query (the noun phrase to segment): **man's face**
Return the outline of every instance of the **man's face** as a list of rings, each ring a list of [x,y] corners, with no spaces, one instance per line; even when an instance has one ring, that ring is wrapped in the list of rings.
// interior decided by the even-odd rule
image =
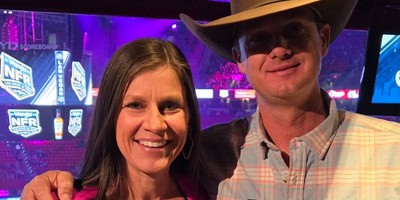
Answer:
[[[268,16],[239,26],[238,33],[239,50],[233,50],[240,69],[247,77],[253,88],[257,91],[259,98],[270,99],[286,99],[308,94],[314,91],[319,91],[318,76],[320,72],[320,68],[321,58],[326,55],[329,41],[330,26],[326,24],[319,31],[316,24],[314,14],[310,8],[302,8]]]

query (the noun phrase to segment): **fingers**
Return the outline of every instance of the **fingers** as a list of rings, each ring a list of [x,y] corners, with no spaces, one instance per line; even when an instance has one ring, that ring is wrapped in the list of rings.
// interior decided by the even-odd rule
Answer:
[[[60,199],[61,200],[71,200],[73,191],[73,182],[74,180],[72,174],[68,172],[62,171],[60,171],[57,176],[56,182],[57,180],[58,189],[57,193]]]
[[[54,199],[54,198],[51,192],[57,190],[58,197],[62,200],[70,200],[72,196],[73,188],[73,175],[67,172],[59,171],[53,170],[55,171],[48,171],[40,175],[34,177],[29,183],[24,186],[23,191],[21,195],[21,200],[45,200]]]
[[[21,194],[21,200],[36,200],[33,190],[29,188],[29,183],[26,185],[25,185]]]
[[[21,195],[21,200],[36,200],[53,199],[52,195],[51,194],[51,183],[48,179],[48,178],[43,175],[39,175],[39,176],[34,177],[29,183],[24,186],[23,191]]]

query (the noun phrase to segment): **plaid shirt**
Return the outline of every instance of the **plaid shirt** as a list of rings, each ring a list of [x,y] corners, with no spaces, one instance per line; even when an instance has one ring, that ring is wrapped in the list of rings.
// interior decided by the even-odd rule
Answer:
[[[200,179],[208,191],[219,199],[292,199],[400,199],[400,124],[349,112],[337,110],[335,102],[331,100],[329,116],[323,123],[307,134],[301,137],[293,138],[290,142],[290,168],[286,165],[278,148],[267,139],[264,129],[261,125],[258,111],[248,118],[241,119],[225,124],[216,125],[204,131],[202,138],[202,146],[201,157],[203,158]]]

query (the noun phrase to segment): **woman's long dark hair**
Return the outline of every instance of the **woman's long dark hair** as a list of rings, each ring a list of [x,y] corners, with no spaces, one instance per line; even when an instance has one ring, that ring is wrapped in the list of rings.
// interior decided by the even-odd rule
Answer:
[[[193,180],[197,180],[196,173],[197,169],[200,126],[200,121],[197,98],[191,71],[186,59],[180,50],[170,42],[158,39],[148,38],[133,41],[120,48],[112,57],[103,76],[95,106],[93,117],[86,149],[85,157],[80,177],[83,181],[83,185],[92,186],[97,186],[98,190],[96,199],[128,199],[130,183],[127,168],[127,164],[125,159],[119,150],[116,141],[116,124],[117,118],[122,107],[122,100],[129,84],[135,77],[144,72],[154,70],[160,67],[170,67],[176,72],[185,91],[187,104],[189,109],[189,133],[193,140],[188,136],[183,150],[187,155],[192,147],[189,159],[185,159],[181,153],[171,165],[170,173],[174,175],[179,174],[187,176]],[[156,85],[157,80],[154,80]]]

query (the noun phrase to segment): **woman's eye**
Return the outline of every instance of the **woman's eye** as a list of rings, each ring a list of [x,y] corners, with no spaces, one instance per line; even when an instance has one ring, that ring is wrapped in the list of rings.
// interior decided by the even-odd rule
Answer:
[[[130,103],[123,107],[127,107],[133,109],[140,109],[144,108],[144,105],[142,103],[138,102],[134,102]]]
[[[162,110],[165,112],[172,112],[177,110],[181,108],[181,106],[177,103],[171,102],[167,102],[169,103],[165,103],[162,107]]]

